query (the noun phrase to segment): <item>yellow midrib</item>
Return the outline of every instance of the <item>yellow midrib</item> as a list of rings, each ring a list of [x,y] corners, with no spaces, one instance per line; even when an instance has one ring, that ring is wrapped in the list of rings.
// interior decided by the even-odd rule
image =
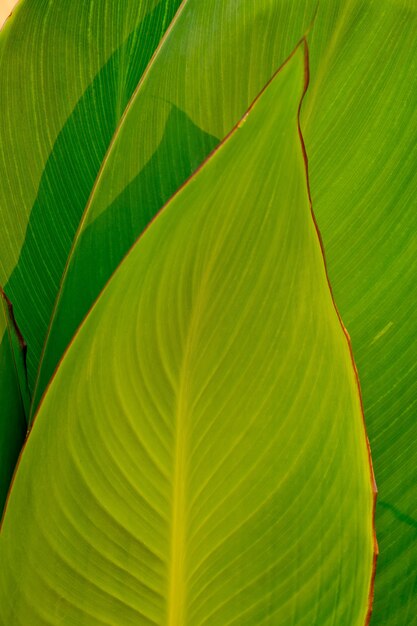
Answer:
[[[186,538],[187,516],[187,481],[189,450],[188,444],[189,392],[189,377],[191,369],[191,358],[197,342],[201,323],[208,300],[209,292],[208,287],[212,268],[217,255],[217,247],[213,247],[211,258],[207,262],[205,272],[201,277],[198,291],[192,307],[179,377],[175,427],[176,431],[173,470],[171,554],[169,573],[169,583],[167,618],[167,626],[186,626],[187,579],[186,574]],[[217,246],[221,245],[218,240]]]
[[[202,284],[191,315],[179,378],[178,397],[175,419],[175,446],[173,468],[171,552],[169,575],[169,585],[167,619],[167,626],[186,626],[186,598],[187,594],[186,583],[186,508],[187,488],[186,490],[188,447],[187,420],[188,409],[190,358],[195,344],[197,331],[201,318],[201,314],[205,301],[205,290]]]
[[[171,549],[171,558],[169,578],[168,617],[167,622],[168,626],[184,626],[184,610],[186,593],[185,584],[185,508],[186,450],[185,413],[185,407],[180,399],[178,404],[175,449],[173,495]],[[183,396],[184,392],[179,393]]]

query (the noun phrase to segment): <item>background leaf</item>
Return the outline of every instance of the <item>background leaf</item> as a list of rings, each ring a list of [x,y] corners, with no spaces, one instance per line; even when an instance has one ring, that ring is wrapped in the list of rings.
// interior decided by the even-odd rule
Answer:
[[[22,1],[4,27],[0,41],[0,108],[4,113],[0,120],[0,170],[3,183],[0,191],[1,221],[1,262],[0,279],[14,305],[19,324],[28,344],[28,372],[32,389],[40,353],[64,267],[83,210],[111,138],[126,106],[163,33],[179,5],[179,0],[110,3],[105,0],[94,2],[51,2],[36,0],[29,2]]]
[[[3,623],[28,624],[152,624],[306,624],[363,626],[367,612],[373,557],[371,474],[356,378],[349,347],[330,294],[317,233],[311,215],[297,115],[304,84],[304,51],[301,45],[232,134],[158,216],[117,270],[73,341],[43,401],[20,464],[1,535],[1,602]],[[20,543],[24,511],[31,519],[23,550]]]
[[[28,399],[25,394],[26,388],[25,384],[24,357],[21,344],[11,317],[10,307],[0,287],[0,405],[1,409],[0,416],[0,518],[2,513],[14,467],[26,434],[27,426],[24,404],[28,407]]]
[[[310,185],[315,213],[323,239],[331,282],[338,307],[351,336],[362,387],[365,415],[379,493],[376,520],[380,553],[377,570],[372,626],[417,626],[417,445],[417,423],[415,417],[417,390],[417,319],[414,312],[417,299],[417,169],[417,11],[414,2],[364,2],[356,0],[340,4],[339,10],[325,13],[321,4],[311,35],[311,89],[304,102],[302,124],[310,163]]]

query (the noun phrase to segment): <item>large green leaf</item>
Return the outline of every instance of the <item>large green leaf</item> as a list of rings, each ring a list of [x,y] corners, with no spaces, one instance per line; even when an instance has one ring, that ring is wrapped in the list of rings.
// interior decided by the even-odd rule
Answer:
[[[303,152],[298,131],[298,107],[305,85],[305,51],[301,45],[231,135],[158,216],[117,270],[70,346],[44,398],[19,466],[1,534],[0,612],[3,625],[89,624],[248,625],[363,626],[367,616],[374,549],[372,526],[373,490],[357,382],[349,345],[330,295],[321,250],[310,209]]]
[[[304,107],[303,123],[311,167],[311,187],[316,212],[323,237],[336,298],[351,335],[362,382],[365,410],[380,493],[377,522],[380,550],[373,624],[417,625],[416,582],[417,459],[414,411],[416,391],[415,359],[417,330],[413,310],[416,299],[415,245],[416,145],[416,20],[414,0],[324,0],[320,2],[310,38],[311,52],[312,88]],[[154,118],[151,114],[138,140],[147,145],[152,155],[142,178],[134,179],[85,231],[79,249],[72,284],[62,302],[43,376],[44,382],[113,264],[102,258],[110,228],[115,260],[129,243],[113,240],[116,229],[134,238],[131,216],[144,225],[136,210],[146,197],[152,213],[246,106],[245,93],[249,99],[303,33],[318,3],[285,1],[229,3],[189,2],[183,11],[190,29],[183,29],[177,48],[174,28],[168,45],[161,50],[164,63],[154,60],[146,83],[155,86],[151,96],[163,94],[168,103],[160,101]],[[65,264],[66,253],[58,254],[60,261],[38,270],[48,213],[35,202],[48,155],[53,155],[45,180],[42,199],[57,189],[51,208],[62,195],[60,221],[65,219],[67,194],[76,196],[86,180],[83,168],[77,184],[66,157],[75,123],[79,139],[92,122],[78,117],[88,84],[94,93],[107,58],[123,48],[119,34],[121,16],[112,2],[109,12],[97,10],[100,26],[88,37],[87,6],[104,7],[104,3],[51,3],[22,0],[21,8],[2,35],[0,87],[3,160],[1,166],[2,187],[0,240],[4,273],[8,277],[18,258],[32,207],[38,206],[38,217],[27,231],[28,261],[19,263],[7,292],[18,302],[17,317],[26,317],[24,331],[39,318],[43,321],[28,339],[30,360],[33,353],[32,383],[52,307],[59,279],[49,273]],[[53,214],[48,227],[47,252],[56,248],[54,232],[64,230]],[[134,167],[138,145],[133,142],[119,150]],[[114,70],[103,75],[112,86],[124,82]],[[96,121],[106,101],[100,94],[97,108],[89,95]],[[126,13],[125,36],[138,16]],[[63,30],[55,28],[62,13],[70,13]],[[68,117],[68,128],[59,147],[59,133]],[[72,233],[84,207],[78,202]],[[74,139],[76,156],[83,141]],[[172,172],[181,162],[181,177]],[[125,185],[122,173],[117,183]]]
[[[25,406],[28,410],[28,397],[26,391],[24,348],[21,337],[14,323],[11,306],[0,287],[0,517],[1,517],[9,486],[17,458],[24,440],[27,428]]]

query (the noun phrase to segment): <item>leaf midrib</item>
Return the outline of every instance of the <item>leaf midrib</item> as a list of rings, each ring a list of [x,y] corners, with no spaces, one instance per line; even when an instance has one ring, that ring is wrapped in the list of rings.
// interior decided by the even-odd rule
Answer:
[[[179,372],[177,401],[174,420],[175,444],[173,459],[172,514],[171,543],[168,577],[168,591],[167,626],[183,626],[186,622],[187,583],[188,579],[186,567],[187,493],[187,482],[189,467],[189,418],[190,412],[189,395],[189,385],[192,355],[197,342],[202,319],[207,305],[209,292],[208,286],[217,254],[219,243],[212,250],[203,274],[199,282],[198,290],[193,303],[185,339],[184,351]]]
[[[173,30],[189,0],[182,0],[182,1],[169,25],[158,44],[121,116],[111,139],[99,170],[93,184],[90,195],[85,206],[70,248],[60,282],[43,344],[39,362],[37,369],[28,423],[30,428],[33,421],[35,412],[40,404],[41,399],[35,404],[38,393],[38,389],[43,363],[51,332],[62,295],[66,277],[72,260],[88,214],[92,204],[95,194],[107,165],[118,137],[132,107],[140,93],[143,86],[151,70],[166,42],[169,38]]]

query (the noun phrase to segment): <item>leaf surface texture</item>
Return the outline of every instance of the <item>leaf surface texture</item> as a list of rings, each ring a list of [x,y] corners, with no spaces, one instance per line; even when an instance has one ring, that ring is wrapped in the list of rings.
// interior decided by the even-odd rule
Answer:
[[[43,401],[21,460],[2,529],[0,602],[3,624],[60,624],[166,624],[170,626],[214,624],[363,625],[367,614],[373,557],[371,474],[357,383],[349,346],[330,294],[322,254],[310,208],[304,158],[298,130],[298,108],[305,86],[305,52],[300,45],[231,135],[168,204],[124,259],[74,339]],[[25,515],[31,518],[23,551],[19,543]]]

